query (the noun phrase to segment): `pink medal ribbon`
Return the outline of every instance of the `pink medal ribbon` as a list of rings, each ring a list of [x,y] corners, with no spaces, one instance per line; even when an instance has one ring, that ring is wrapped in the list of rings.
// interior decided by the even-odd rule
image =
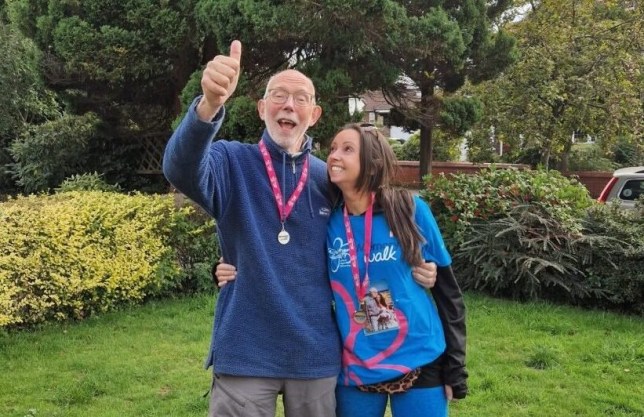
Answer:
[[[278,241],[282,244],[287,244],[290,240],[290,235],[285,229],[285,223],[301,193],[307,180],[309,172],[309,159],[305,158],[300,178],[296,187],[285,206],[284,202],[275,171],[267,147],[262,139],[259,143],[259,148],[263,158],[266,169],[273,192],[276,201],[282,229],[278,234]]]
[[[346,204],[344,206],[344,220],[345,230],[347,237],[350,261],[354,284],[358,300],[358,306],[360,306],[362,301],[366,294],[369,283],[368,268],[370,252],[373,212],[373,208],[375,197],[375,193],[371,193],[369,206],[366,213],[365,222],[365,232],[363,252],[364,252],[365,274],[363,281],[360,279],[356,243],[352,231]],[[366,322],[366,312],[359,308],[354,314],[353,318],[359,324]]]

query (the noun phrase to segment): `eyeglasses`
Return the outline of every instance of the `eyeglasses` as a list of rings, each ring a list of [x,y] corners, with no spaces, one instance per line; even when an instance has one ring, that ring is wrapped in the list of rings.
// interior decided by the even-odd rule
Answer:
[[[312,103],[314,98],[314,95],[304,92],[300,92],[290,93],[282,89],[272,89],[268,91],[267,96],[273,104],[283,104],[287,102],[289,97],[292,96],[295,105],[300,106],[306,106]]]

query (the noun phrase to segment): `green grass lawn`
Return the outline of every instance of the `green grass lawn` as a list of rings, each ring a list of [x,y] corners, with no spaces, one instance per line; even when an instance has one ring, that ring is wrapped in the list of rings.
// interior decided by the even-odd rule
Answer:
[[[202,396],[209,388],[210,373],[201,368],[209,342],[213,307],[212,297],[199,297],[164,301],[105,315],[74,324],[54,325],[30,332],[0,333],[0,417],[44,416],[49,417],[206,416],[207,399]],[[451,416],[577,416],[592,417],[621,416],[644,416],[644,321],[641,317],[629,317],[537,303],[521,304],[467,293],[468,317],[468,366],[470,373],[470,396],[452,405]]]

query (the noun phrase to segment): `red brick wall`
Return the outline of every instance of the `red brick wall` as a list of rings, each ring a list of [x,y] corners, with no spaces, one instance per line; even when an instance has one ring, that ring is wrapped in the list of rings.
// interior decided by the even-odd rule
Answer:
[[[598,198],[607,182],[612,178],[613,172],[581,171],[575,172],[567,172],[563,175],[576,177],[580,182],[585,185],[589,192],[592,198]]]
[[[575,176],[589,191],[592,198],[597,198],[601,192],[604,186],[612,176],[612,172],[595,172],[585,171],[583,172],[568,172],[563,174],[567,176]],[[474,174],[478,173],[481,169],[489,167],[492,164],[477,164],[466,162],[432,162],[432,173],[437,174],[442,172],[446,174],[459,173]],[[407,187],[416,188],[420,187],[419,172],[419,161],[398,161],[399,169],[395,184]],[[529,166],[517,164],[493,164],[499,168],[515,167],[521,169],[529,169]]]
[[[468,162],[432,162],[432,174],[436,175],[440,173],[451,174],[461,173],[470,174],[477,174],[481,169],[489,167],[492,164],[476,164]],[[396,178],[395,184],[407,187],[420,187],[419,172],[419,161],[398,161],[398,174]],[[517,164],[495,164],[496,167],[500,168],[515,167],[521,169],[529,169],[529,166]]]

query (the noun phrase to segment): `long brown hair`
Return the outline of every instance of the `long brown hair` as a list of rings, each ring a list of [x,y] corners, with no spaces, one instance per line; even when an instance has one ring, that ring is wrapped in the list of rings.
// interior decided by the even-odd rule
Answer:
[[[360,171],[356,184],[356,189],[363,192],[375,192],[375,204],[383,210],[389,226],[393,234],[400,242],[405,260],[412,265],[419,265],[424,261],[421,252],[421,246],[425,241],[418,229],[414,219],[415,206],[412,194],[409,190],[393,187],[392,183],[397,169],[396,158],[394,153],[384,136],[373,126],[364,126],[354,123],[343,126],[336,134],[342,131],[350,129],[360,133]],[[339,197],[339,189],[332,183],[332,193]]]

